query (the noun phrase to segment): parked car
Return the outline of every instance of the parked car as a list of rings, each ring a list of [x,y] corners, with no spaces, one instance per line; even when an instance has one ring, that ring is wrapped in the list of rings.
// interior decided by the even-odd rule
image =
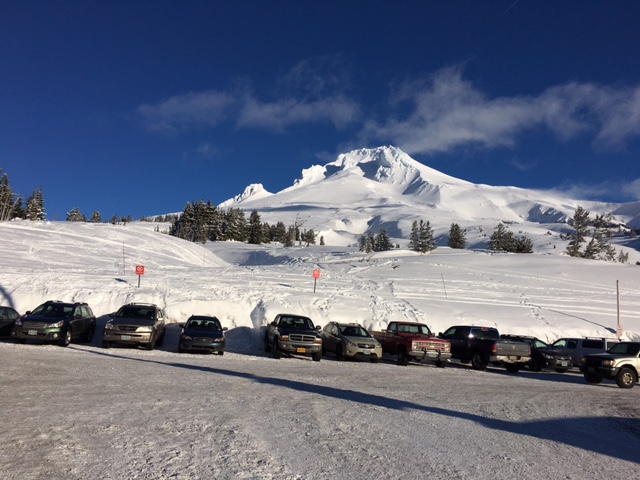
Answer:
[[[218,318],[214,316],[210,316],[192,315],[185,323],[181,325],[182,329],[179,340],[178,351],[180,353],[196,351],[212,353],[223,355],[225,350],[225,337],[224,332],[227,331],[227,327],[222,327]]]
[[[357,323],[346,323],[330,322],[322,329],[321,334],[323,342],[322,347],[323,354],[331,353],[336,355],[338,360],[343,360],[347,358],[367,358],[373,363],[377,363],[382,356],[382,346],[367,330]]]
[[[386,331],[371,331],[372,336],[381,343],[383,352],[389,355],[397,356],[398,365],[407,366],[410,360],[419,361],[430,361],[440,368],[444,368],[451,357],[451,345],[449,341],[438,338],[432,333],[426,324],[415,322],[401,322],[393,321],[388,324]]]
[[[603,379],[615,380],[617,384],[620,388],[632,388],[638,381],[640,369],[640,342],[618,342],[611,346],[611,348],[605,353],[585,355],[581,360],[579,368],[584,375],[586,382],[592,384],[597,384],[601,383]]]
[[[110,320],[105,324],[102,342],[103,348],[109,348],[114,344],[124,344],[141,346],[149,350],[153,350],[155,346],[163,346],[166,324],[162,310],[156,304],[142,303],[131,303],[123,306],[114,314],[110,316]]]
[[[272,322],[267,327],[264,342],[264,347],[266,352],[271,352],[274,358],[279,359],[283,354],[294,355],[302,355],[311,356],[314,361],[320,361],[322,356],[322,348],[323,340],[318,331],[321,326],[315,326],[310,318],[304,316],[292,314],[278,314]]]
[[[583,356],[588,354],[603,353],[605,352],[615,344],[620,341],[616,339],[602,338],[562,338],[555,341],[551,346],[563,353],[571,355],[572,361],[572,365],[578,367]]]
[[[95,330],[96,318],[87,303],[67,303],[59,301],[47,301],[32,311],[27,311],[23,317],[16,319],[11,332],[11,337],[18,343],[24,343],[28,340],[36,340],[48,342],[54,342],[62,346],[67,346],[73,341],[77,340],[90,343]]]
[[[20,314],[16,310],[11,307],[5,306],[0,306],[0,337],[6,337],[10,336],[13,326],[16,320],[20,318]]]
[[[530,347],[522,342],[515,342],[501,339],[498,330],[492,327],[461,325],[448,328],[440,337],[451,342],[451,350],[452,358],[457,359],[464,363],[470,362],[475,370],[485,370],[488,364],[501,365],[509,372],[516,372],[528,364],[531,358],[530,353]]]
[[[535,337],[530,336],[508,335],[504,334],[500,337],[507,340],[525,342],[531,347],[531,359],[527,365],[531,371],[539,371],[543,369],[553,369],[560,373],[565,373],[571,368],[572,364],[571,356]]]

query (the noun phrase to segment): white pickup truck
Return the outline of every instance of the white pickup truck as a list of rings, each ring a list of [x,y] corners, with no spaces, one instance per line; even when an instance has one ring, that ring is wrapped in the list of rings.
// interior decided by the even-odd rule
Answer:
[[[638,381],[638,375],[640,371],[640,342],[621,342],[615,344],[605,353],[585,355],[580,362],[579,369],[584,375],[586,381],[591,384],[597,384],[601,383],[603,379],[615,380],[617,384],[620,388],[632,388]]]

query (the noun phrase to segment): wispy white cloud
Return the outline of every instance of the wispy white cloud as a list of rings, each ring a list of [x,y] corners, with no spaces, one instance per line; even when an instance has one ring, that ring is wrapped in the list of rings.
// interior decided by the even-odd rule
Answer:
[[[638,178],[629,183],[622,186],[622,192],[629,197],[634,200],[640,200],[640,178]]]
[[[399,146],[409,153],[430,153],[446,152],[456,148],[474,146],[482,148],[511,147],[516,144],[520,135],[527,131],[545,127],[561,141],[567,141],[587,132],[593,135],[593,145],[598,148],[622,149],[630,138],[640,135],[640,88],[607,88],[588,83],[570,83],[549,88],[539,95],[489,98],[462,77],[462,69],[457,66],[439,70],[427,82],[405,82],[395,89],[390,102],[393,109],[409,111],[381,122],[372,121],[365,126],[364,137],[388,141]]]

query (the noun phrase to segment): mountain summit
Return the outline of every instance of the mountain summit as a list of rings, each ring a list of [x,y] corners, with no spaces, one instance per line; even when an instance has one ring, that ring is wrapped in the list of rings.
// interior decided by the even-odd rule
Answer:
[[[336,160],[323,166],[315,165],[302,171],[302,176],[289,187],[270,195],[261,185],[250,185],[243,194],[220,204],[225,207],[233,207],[259,211],[264,222],[304,222],[304,229],[312,229],[339,244],[351,244],[360,235],[369,230],[376,232],[384,227],[392,237],[407,238],[414,220],[429,220],[436,233],[444,236],[453,222],[468,230],[482,225],[503,223],[520,225],[522,230],[529,230],[528,226],[546,232],[550,230],[563,231],[579,205],[595,213],[608,213],[620,208],[619,204],[575,200],[554,192],[530,190],[514,187],[476,184],[449,176],[420,163],[398,148],[391,146],[370,149],[360,149],[339,155]],[[617,219],[621,223],[627,223],[638,216],[638,204],[625,204],[624,215]]]

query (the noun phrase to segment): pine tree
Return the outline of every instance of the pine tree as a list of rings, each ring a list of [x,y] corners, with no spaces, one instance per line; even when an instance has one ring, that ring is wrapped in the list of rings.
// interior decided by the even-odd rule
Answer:
[[[409,240],[408,248],[413,251],[419,251],[419,236],[418,223],[415,219],[412,224]]]
[[[283,244],[286,243],[287,237],[287,228],[283,222],[279,221],[272,229],[272,233],[271,236],[272,240]]]
[[[571,236],[566,252],[570,256],[575,257],[582,256],[581,249],[581,244],[586,241],[586,236],[588,233],[590,221],[590,212],[586,210],[581,206],[578,206],[569,224],[572,226],[575,232]]]
[[[247,229],[247,237],[248,243],[253,244],[259,244],[263,243],[263,227],[260,216],[257,210],[254,209],[251,213],[249,217],[249,221]]]
[[[23,204],[23,199],[21,195],[18,195],[14,203],[13,209],[13,213],[11,214],[11,218],[27,219],[26,218],[26,209],[24,205]]]
[[[421,253],[425,253],[433,250],[436,248],[436,244],[433,238],[433,231],[429,221],[425,222],[421,220],[419,224],[418,235],[419,240],[418,245],[418,251]]]
[[[77,207],[74,207],[71,211],[67,213],[66,221],[75,222],[86,222],[86,218]]]
[[[9,183],[8,175],[5,172],[0,179],[0,221],[12,220],[15,208],[15,196]],[[2,172],[1,168],[0,172]]]
[[[110,222],[112,225],[116,225],[117,223],[117,214],[115,214],[111,217]]]
[[[381,229],[381,231],[375,236],[374,241],[374,251],[388,251],[393,249],[393,244],[390,239],[385,229]]]
[[[320,246],[324,246],[325,245],[324,236],[320,236]]]
[[[513,251],[515,239],[514,239],[513,234],[501,221],[495,228],[489,240],[487,245],[490,250],[510,252]]]
[[[94,211],[91,216],[90,221],[92,223],[100,223],[102,222],[102,218],[100,212],[98,211]]]
[[[307,247],[312,244],[315,245],[316,243],[316,235],[313,229],[303,231],[302,240],[305,244]]]
[[[27,199],[26,210],[26,215],[28,220],[35,221],[42,220],[46,220],[46,213],[44,208],[44,204],[43,191],[41,186],[39,189],[33,192],[31,196]]]
[[[448,246],[453,249],[464,249],[466,245],[466,233],[457,223],[452,223],[450,228],[448,240]]]

